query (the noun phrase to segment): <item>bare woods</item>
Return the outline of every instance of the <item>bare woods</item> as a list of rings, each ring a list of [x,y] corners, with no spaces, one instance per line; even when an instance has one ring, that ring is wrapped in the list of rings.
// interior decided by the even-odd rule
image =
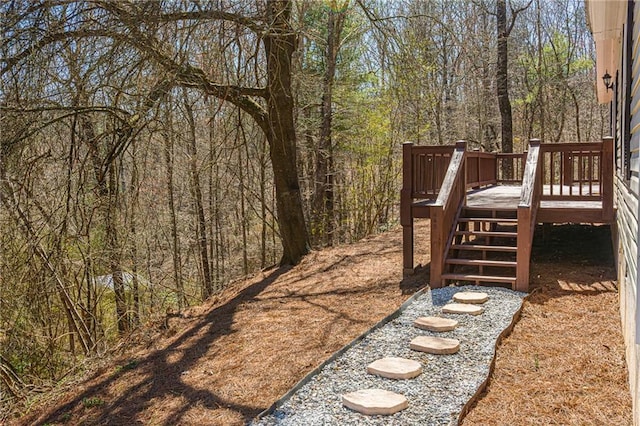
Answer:
[[[297,263],[310,249],[355,240],[396,224],[401,143],[442,144],[465,138],[475,149],[520,151],[531,136],[550,141],[578,141],[600,139],[606,112],[596,105],[593,90],[593,51],[580,1],[487,1],[462,2],[410,0],[298,0],[126,1],[12,0],[0,2],[1,37],[0,84],[0,407],[10,407],[75,371],[80,360],[107,352],[129,331],[151,320],[204,300],[238,277],[272,265]]]

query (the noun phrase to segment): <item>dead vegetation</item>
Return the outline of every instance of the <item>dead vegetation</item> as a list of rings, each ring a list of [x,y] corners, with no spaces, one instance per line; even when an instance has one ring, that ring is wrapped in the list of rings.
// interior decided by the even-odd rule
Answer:
[[[540,244],[541,234],[534,250],[531,276],[533,292],[525,303],[520,320],[498,349],[494,373],[487,389],[461,425],[632,425],[631,403],[618,306],[618,295],[615,285],[616,275],[610,245],[610,235],[607,227],[566,226],[554,227],[547,244]]]
[[[50,402],[40,401],[23,417],[12,419],[15,424],[49,423],[60,424],[242,425],[266,408],[322,361],[391,312],[427,281],[428,271],[424,271],[405,281],[401,277],[401,233],[399,229],[354,244],[315,252],[295,268],[272,270],[237,284],[203,306],[191,308],[182,315],[168,320],[168,329],[140,332],[136,349],[102,367],[87,380],[69,388]],[[607,232],[585,233],[574,227],[568,240],[583,249],[567,257],[555,241],[538,248],[533,265],[533,283],[538,289],[525,304],[522,318],[498,350],[496,369],[487,391],[463,424],[528,424],[630,424],[630,398],[626,379],[611,256],[599,256],[596,264],[588,257],[587,267],[579,253],[609,237]],[[416,252],[428,255],[429,241],[425,226],[418,228]],[[585,241],[575,241],[581,235],[587,235]]]

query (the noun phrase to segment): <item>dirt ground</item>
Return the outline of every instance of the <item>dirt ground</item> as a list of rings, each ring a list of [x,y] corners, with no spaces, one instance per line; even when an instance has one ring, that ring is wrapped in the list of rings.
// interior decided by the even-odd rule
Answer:
[[[428,267],[408,279],[401,279],[401,229],[397,229],[353,244],[314,252],[295,268],[270,270],[236,284],[203,306],[191,308],[180,316],[141,331],[130,339],[137,345],[122,356],[107,363],[85,380],[66,385],[58,395],[35,403],[25,416],[13,419],[12,424],[207,425],[242,425],[268,407],[322,361],[390,313],[428,281]],[[606,251],[608,231],[561,226],[553,231],[547,244],[535,248],[532,280],[536,290],[525,305],[521,320],[498,350],[496,369],[486,391],[463,424],[630,424],[631,404],[627,382],[611,252]],[[422,222],[417,229],[417,262],[428,263],[428,222]]]
[[[521,317],[510,335],[503,340],[497,351],[495,368],[488,387],[474,407],[462,422],[463,426],[486,425],[632,425],[631,402],[621,329],[616,278],[609,228],[573,225],[552,227],[545,244],[541,231],[537,235],[532,257],[531,284],[533,290],[524,305]]]

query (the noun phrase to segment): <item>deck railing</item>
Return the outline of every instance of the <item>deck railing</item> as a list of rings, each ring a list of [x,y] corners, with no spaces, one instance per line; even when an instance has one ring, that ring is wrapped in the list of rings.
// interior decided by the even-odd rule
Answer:
[[[413,217],[429,217],[429,208],[419,210],[413,206],[414,200],[434,201],[438,196],[454,150],[455,146],[414,146],[412,142],[403,143],[403,184],[401,192],[400,219],[403,230],[403,257],[404,273],[411,273],[413,269]]]
[[[527,152],[522,153],[495,153],[496,159],[497,182],[503,184],[520,184],[523,178],[525,163],[527,156]],[[508,176],[507,170],[511,170],[511,177]]]
[[[521,179],[524,168],[524,162],[525,154],[512,154],[488,153],[477,151],[466,151],[466,142],[461,141],[454,146],[417,146],[409,142],[403,144],[403,184],[401,192],[400,219],[403,230],[403,262],[405,274],[413,271],[413,219],[417,217],[432,217],[433,205],[439,197],[454,151],[463,157],[462,169],[458,169],[457,179],[461,181],[463,189],[476,188],[498,183],[517,183]],[[511,166],[513,173],[512,178],[507,179],[501,168],[507,167],[507,163]]]
[[[451,157],[454,150],[454,146],[415,146],[411,143],[405,143],[403,146],[403,162],[404,166],[403,175],[404,183],[403,187],[410,190],[410,195],[412,199],[436,199],[448,168]]]
[[[496,162],[496,157],[494,153],[489,153],[477,151],[466,152],[466,181],[467,188],[475,188],[497,183]]]
[[[584,143],[541,144],[541,174],[542,186],[541,201],[602,201],[602,220],[607,221],[613,220],[613,139],[609,137],[600,142]]]
[[[544,198],[557,200],[574,199],[578,198],[582,200],[600,199],[601,195],[602,167],[602,143],[585,143],[581,144],[544,144],[542,149],[543,153],[542,169],[543,183],[545,191]]]
[[[465,173],[466,149],[466,142],[460,140],[456,145],[445,177],[437,199],[431,207],[431,254],[430,279],[432,288],[440,287],[446,254],[451,244],[452,231],[465,199],[467,189],[464,177]]]

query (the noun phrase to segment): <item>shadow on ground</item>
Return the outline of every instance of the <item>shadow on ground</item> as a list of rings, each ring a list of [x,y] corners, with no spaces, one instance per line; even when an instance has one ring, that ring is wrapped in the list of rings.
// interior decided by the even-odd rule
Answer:
[[[212,392],[193,388],[183,382],[180,377],[187,371],[207,352],[207,348],[215,341],[228,334],[233,333],[232,326],[233,314],[241,304],[254,299],[289,268],[278,268],[262,280],[244,289],[230,301],[210,311],[188,330],[166,348],[151,353],[147,356],[136,360],[135,369],[137,374],[146,376],[139,383],[130,387],[118,397],[109,401],[108,407],[104,408],[99,416],[87,422],[91,424],[126,425],[140,424],[138,417],[148,406],[149,401],[169,395],[181,397],[180,407],[159,424],[170,425],[180,424],[183,415],[192,405],[200,405],[213,410],[222,406],[241,413],[246,420],[254,417],[263,409],[255,406],[231,404]],[[69,413],[82,406],[97,395],[108,393],[108,388],[130,370],[123,368],[104,379],[100,379],[60,407],[54,412],[38,420],[37,424],[67,423]],[[178,350],[182,356],[176,361],[170,360],[171,355]]]
[[[610,225],[597,225],[563,224],[550,226],[538,226],[535,235],[531,261],[530,284],[531,294],[529,301],[536,304],[543,304],[554,298],[576,295],[594,296],[608,292],[616,292],[616,274]]]
[[[334,352],[396,309],[412,294],[428,284],[429,266],[418,268],[416,273],[403,279],[401,275],[402,255],[401,234],[398,230],[364,239],[354,244],[312,252],[295,268],[276,269],[238,283],[221,296],[175,320],[157,339],[154,330],[142,340],[149,348],[140,347],[130,359],[114,361],[49,406],[17,420],[19,424],[81,424],[102,425],[245,424]],[[428,258],[429,238],[427,233],[419,242],[421,257]]]
[[[591,266],[613,266],[614,260],[610,225],[602,225],[561,224],[563,225],[548,225],[538,226],[535,233],[531,259],[532,263],[554,263],[587,264]]]

